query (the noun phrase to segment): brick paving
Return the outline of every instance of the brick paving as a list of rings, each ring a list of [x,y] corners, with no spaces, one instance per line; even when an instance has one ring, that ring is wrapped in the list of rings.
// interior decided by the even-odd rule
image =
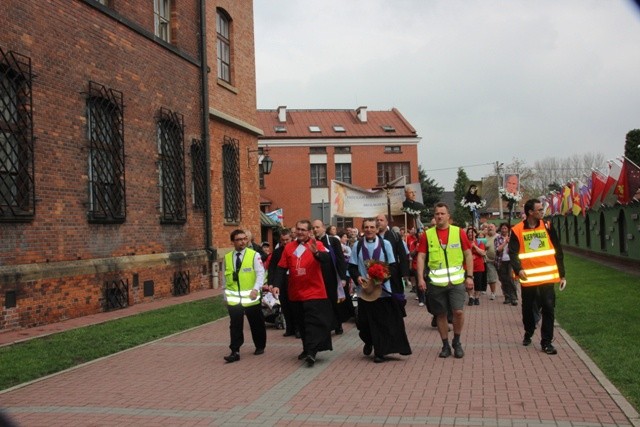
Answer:
[[[221,357],[228,353],[228,319],[223,319],[0,393],[0,407],[20,426],[331,426],[425,425],[454,426],[466,425],[501,426],[640,426],[638,415],[566,333],[558,327],[555,344],[560,353],[554,357],[540,352],[538,332],[531,347],[523,347],[520,308],[502,304],[501,297],[493,302],[483,295],[480,306],[465,307],[466,323],[462,339],[466,354],[463,359],[441,359],[437,357],[441,344],[437,331],[430,327],[431,316],[410,297],[406,325],[414,355],[397,356],[382,364],[374,364],[371,359],[362,355],[362,346],[353,323],[345,324],[345,334],[334,337],[334,351],[320,353],[316,365],[311,369],[295,358],[302,349],[298,339],[282,336],[282,331],[269,326],[267,348],[264,355],[254,356],[250,338],[241,350],[241,361],[226,365]],[[51,332],[44,327],[37,331],[0,334],[0,344]],[[129,313],[99,315],[49,327],[58,330]],[[148,304],[135,310],[146,310],[187,300],[172,300]],[[219,291],[211,290],[190,295],[191,299],[215,296]],[[246,324],[245,337],[251,337]]]

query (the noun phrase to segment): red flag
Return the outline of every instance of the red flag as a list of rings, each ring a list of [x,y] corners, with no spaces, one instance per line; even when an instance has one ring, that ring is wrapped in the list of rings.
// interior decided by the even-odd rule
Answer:
[[[632,200],[640,201],[640,168],[632,162],[625,158],[625,164],[627,164],[627,203]]]
[[[621,169],[619,173],[619,177],[614,189],[613,194],[617,196],[618,202],[621,204],[627,204],[630,198],[628,197],[627,170],[628,171],[626,158],[623,162]]]
[[[591,200],[589,206],[591,208],[596,205],[603,194],[603,190],[604,190],[607,179],[599,171],[595,170],[592,173],[592,191]]]
[[[609,173],[602,196],[603,201],[609,193],[609,192],[614,186],[617,183],[620,176],[621,169],[621,165],[619,165],[615,160],[608,163],[610,167]]]

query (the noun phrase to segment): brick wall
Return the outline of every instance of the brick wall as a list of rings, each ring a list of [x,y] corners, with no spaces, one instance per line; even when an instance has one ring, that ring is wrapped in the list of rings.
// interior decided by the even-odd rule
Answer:
[[[191,159],[189,153],[191,141],[202,137],[199,56],[198,52],[199,0],[173,1],[171,46],[153,39],[153,2],[112,2],[113,8],[105,9],[90,0],[10,0],[3,3],[3,12],[0,16],[0,46],[5,52],[13,51],[31,58],[34,77],[33,88],[36,212],[33,221],[26,223],[0,223],[0,330],[48,323],[105,310],[103,284],[108,277],[127,279],[129,283],[129,304],[140,303],[149,300],[142,295],[142,282],[153,279],[155,285],[155,298],[171,295],[170,279],[176,271],[190,271],[192,291],[213,285],[205,248],[205,212],[193,208]],[[123,93],[126,189],[126,221],[122,224],[91,224],[87,221],[88,201],[88,147],[86,109],[86,94],[90,80]],[[213,246],[230,246],[228,235],[234,227],[250,228],[259,236],[257,167],[247,167],[246,148],[257,147],[256,133],[213,120],[209,123],[211,135],[212,221]],[[216,101],[216,108],[251,126],[255,126],[255,67],[253,55],[252,1],[229,2],[225,5],[234,19],[235,88],[220,86],[216,80],[215,23],[215,2],[207,2],[208,60],[211,69],[210,98]],[[187,219],[184,225],[161,225],[157,133],[157,116],[161,107],[184,115],[184,139]],[[224,224],[221,206],[221,165],[219,148],[224,134],[239,139],[241,144],[242,224]],[[15,291],[17,308],[5,308],[5,297]],[[134,273],[138,275],[140,288],[134,289],[132,283]]]

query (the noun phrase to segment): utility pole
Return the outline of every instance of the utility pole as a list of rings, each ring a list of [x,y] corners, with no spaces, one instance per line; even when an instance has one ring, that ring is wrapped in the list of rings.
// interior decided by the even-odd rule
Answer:
[[[500,161],[496,161],[495,164],[496,179],[497,185],[498,196],[499,204],[499,218],[503,220],[503,208],[502,199],[501,195],[499,191],[500,187],[502,187],[500,179],[501,175],[501,170],[504,165],[505,164],[498,162]]]

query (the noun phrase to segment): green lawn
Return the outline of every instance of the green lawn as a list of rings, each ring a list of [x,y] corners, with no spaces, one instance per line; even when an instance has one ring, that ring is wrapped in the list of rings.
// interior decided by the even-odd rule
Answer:
[[[227,311],[220,297],[216,297],[177,305],[95,325],[76,329],[0,348],[0,390],[53,373],[166,336],[201,325],[227,315]]]
[[[568,284],[566,290],[557,293],[556,319],[560,324],[591,358],[611,381],[637,410],[640,405],[640,278],[617,269],[609,268],[590,260],[570,255],[565,255],[566,273]]]

